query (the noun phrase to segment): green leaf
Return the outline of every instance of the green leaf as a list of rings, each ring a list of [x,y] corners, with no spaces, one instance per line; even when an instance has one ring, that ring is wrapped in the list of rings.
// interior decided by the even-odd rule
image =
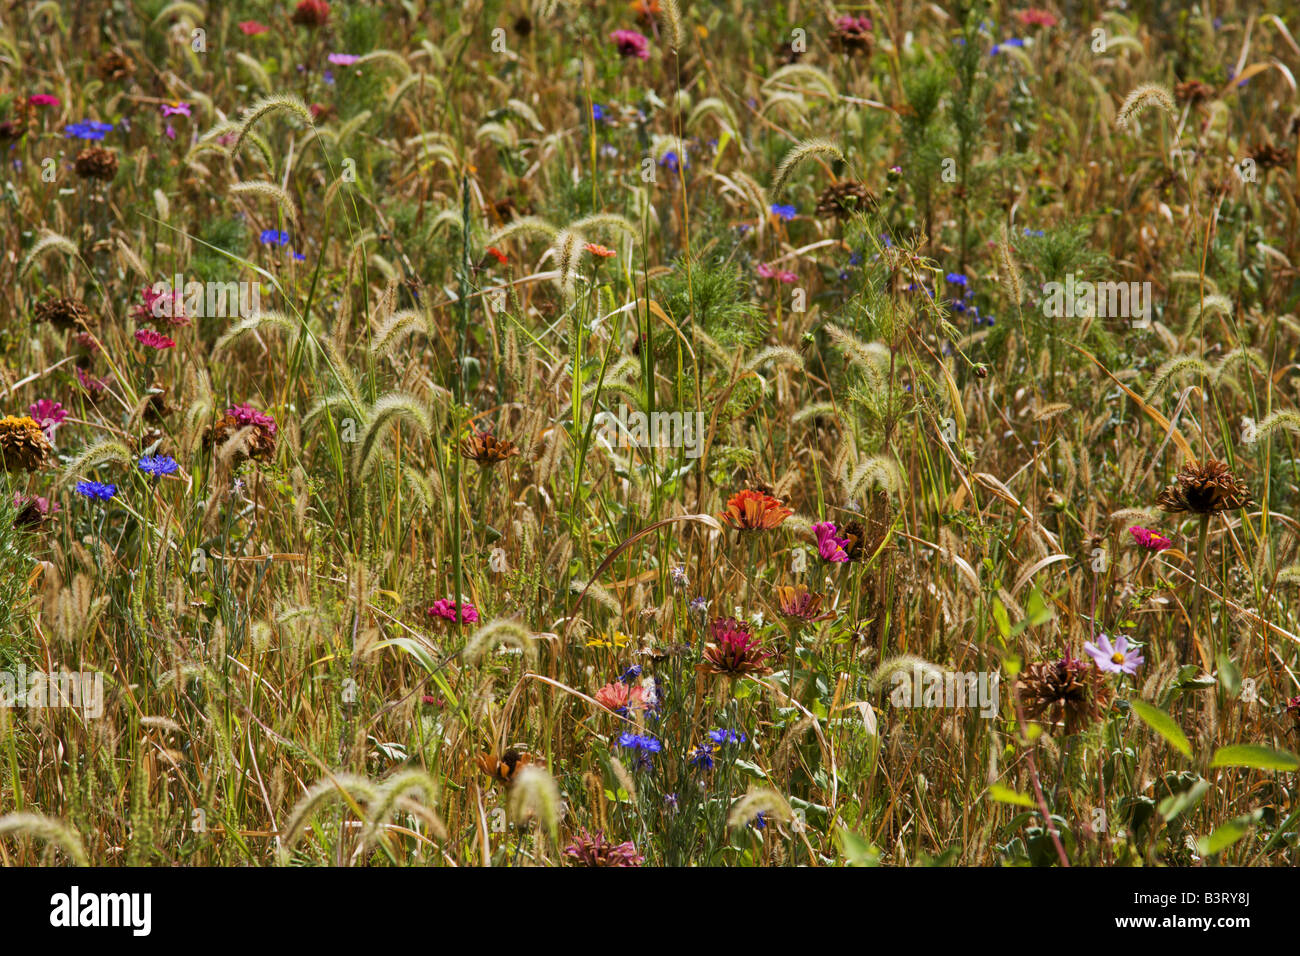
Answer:
[[[1031,627],[1041,626],[1051,620],[1053,616],[1053,612],[1046,604],[1041,594],[1036,588],[1031,590],[1025,601],[1026,620]]]
[[[1139,718],[1180,752],[1188,757],[1192,757],[1192,749],[1189,741],[1185,734],[1172,718],[1164,711],[1142,700],[1133,700],[1130,705]]]
[[[1247,744],[1222,747],[1215,751],[1211,763],[1211,767],[1244,767],[1269,770],[1290,771],[1300,768],[1300,758],[1288,751],[1274,749],[1260,745]]]
[[[1217,660],[1218,668],[1218,678],[1229,697],[1237,697],[1241,684],[1241,676],[1239,668],[1225,655],[1220,655]]]
[[[1211,856],[1221,852],[1249,834],[1262,813],[1257,810],[1250,813],[1226,822],[1216,829],[1208,837],[1202,837],[1197,840],[1197,848],[1201,856]]]
[[[999,632],[1004,640],[1004,641],[1011,636],[1011,628],[1008,614],[1006,608],[998,598],[994,597],[991,606],[993,616]]]
[[[878,865],[880,851],[866,840],[851,831],[842,825],[837,831],[841,849],[851,865],[856,866],[873,867]]]
[[[1165,822],[1169,822],[1180,814],[1197,806],[1209,788],[1209,784],[1205,779],[1200,779],[1186,790],[1162,800],[1158,806],[1158,811]]]
[[[992,784],[989,789],[990,796],[996,801],[1009,804],[1033,808],[1036,804],[1032,797],[997,784]]]

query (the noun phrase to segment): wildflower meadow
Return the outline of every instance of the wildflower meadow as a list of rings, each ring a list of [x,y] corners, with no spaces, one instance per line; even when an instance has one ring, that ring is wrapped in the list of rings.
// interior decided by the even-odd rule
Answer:
[[[1300,111],[1297,7],[1279,2],[858,3],[655,0],[466,0],[459,2],[52,0],[4,5],[0,20],[0,861],[5,867],[480,868],[1267,868],[1300,865]],[[85,885],[54,905],[51,925],[78,925]]]

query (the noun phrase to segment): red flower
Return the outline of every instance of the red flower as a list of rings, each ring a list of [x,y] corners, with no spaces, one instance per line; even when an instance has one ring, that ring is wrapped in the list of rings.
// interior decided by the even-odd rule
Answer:
[[[500,250],[496,246],[488,247],[487,252],[495,258],[499,263],[504,264],[508,262],[508,255]]]
[[[325,25],[329,18],[330,8],[326,0],[301,0],[296,7],[292,19],[295,24],[315,28]]]
[[[587,243],[583,248],[594,256],[601,258],[609,258],[616,255],[615,251],[601,245],[594,243]]]
[[[33,105],[40,106],[59,106],[61,101],[57,97],[46,94],[38,94],[30,96],[28,102]]]
[[[174,340],[151,329],[139,329],[135,334],[135,338],[140,342],[148,347],[161,350],[174,347],[176,343]]]
[[[254,36],[268,31],[268,27],[256,21],[245,21],[239,23],[238,27],[245,35]]]

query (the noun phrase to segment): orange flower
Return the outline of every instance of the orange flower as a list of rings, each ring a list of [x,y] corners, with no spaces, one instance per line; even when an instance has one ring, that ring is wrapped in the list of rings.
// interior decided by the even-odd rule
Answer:
[[[594,243],[587,243],[584,247],[586,251],[599,258],[609,258],[615,256],[616,252],[602,245]]]
[[[824,599],[823,595],[809,592],[806,586],[801,583],[793,586],[779,586],[775,588],[775,593],[782,615],[807,622],[826,620],[835,617],[834,613],[819,614]]]
[[[475,761],[483,772],[499,783],[507,784],[512,783],[518,771],[532,762],[531,755],[521,752],[514,748],[509,748],[503,752],[499,758],[494,753],[486,753],[475,757]]]
[[[742,530],[767,530],[775,528],[782,524],[786,518],[792,514],[792,510],[785,508],[780,500],[766,494],[747,489],[736,494],[728,502],[725,510],[718,515],[724,521]]]
[[[498,262],[503,264],[508,261],[508,255],[499,250],[494,246],[488,247],[487,252],[493,256]]]

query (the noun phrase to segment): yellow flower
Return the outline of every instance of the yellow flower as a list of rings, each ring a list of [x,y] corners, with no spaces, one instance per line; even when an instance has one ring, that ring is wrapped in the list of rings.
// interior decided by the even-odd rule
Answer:
[[[621,648],[631,643],[631,638],[619,630],[607,636],[597,636],[588,641],[586,646],[593,647]]]

